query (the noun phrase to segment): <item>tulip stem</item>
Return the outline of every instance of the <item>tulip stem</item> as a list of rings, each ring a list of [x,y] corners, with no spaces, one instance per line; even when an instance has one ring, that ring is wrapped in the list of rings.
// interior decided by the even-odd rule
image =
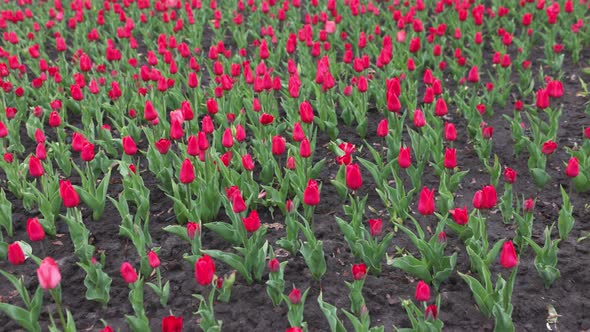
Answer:
[[[56,304],[58,313],[59,315],[61,324],[63,329],[65,330],[66,326],[66,321],[63,315],[63,313],[61,305],[61,301],[60,297],[57,293],[56,289],[52,289],[51,288],[50,293],[54,300]]]
[[[46,253],[46,249],[44,243],[46,241],[42,240],[40,242],[41,252],[43,257],[47,257]]]

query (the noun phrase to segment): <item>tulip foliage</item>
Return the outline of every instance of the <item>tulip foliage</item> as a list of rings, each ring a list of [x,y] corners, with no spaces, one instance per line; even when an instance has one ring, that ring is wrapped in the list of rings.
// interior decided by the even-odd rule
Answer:
[[[455,278],[471,291],[473,301],[486,318],[494,318],[496,332],[523,328],[512,320],[512,295],[523,283],[515,281],[520,264],[534,254],[533,264],[548,290],[560,277],[558,253],[583,226],[575,221],[590,189],[590,133],[587,117],[571,99],[589,97],[583,70],[568,72],[580,62],[590,41],[588,1],[521,1],[517,4],[483,1],[238,0],[40,1],[5,1],[0,9],[0,151],[0,273],[9,281],[2,290],[21,298],[2,297],[0,312],[28,331],[72,331],[101,321],[105,332],[126,328],[107,324],[107,320],[126,325],[131,331],[201,329],[205,331],[252,329],[215,307],[267,295],[288,332],[322,330],[304,308],[307,295],[313,293],[331,331],[384,331],[390,327],[371,325],[370,313],[381,315],[368,288],[390,274],[405,275],[409,283],[419,280],[414,301],[404,298],[391,309],[409,318],[399,330],[442,331],[445,316],[438,313],[454,300],[442,296]],[[187,285],[178,277],[191,269],[194,303],[183,298]],[[101,304],[98,316],[84,313],[86,299]],[[71,285],[83,280],[84,296],[77,303]],[[156,327],[152,316],[157,309],[169,312]],[[337,293],[340,309],[322,299]],[[110,310],[126,295],[130,306]],[[584,92],[571,91],[579,78]],[[258,329],[277,330],[262,322]],[[258,302],[252,312],[266,310]],[[542,231],[544,245],[536,243]]]

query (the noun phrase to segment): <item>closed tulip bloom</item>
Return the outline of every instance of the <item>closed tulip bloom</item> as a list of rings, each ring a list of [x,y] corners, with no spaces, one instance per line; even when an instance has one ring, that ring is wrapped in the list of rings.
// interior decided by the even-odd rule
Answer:
[[[200,258],[199,258],[195,264],[195,278],[198,284],[205,286],[209,285],[212,281],[215,273],[215,265],[211,257],[207,255],[204,255]]]
[[[187,236],[192,240],[198,234],[200,234],[200,228],[199,223],[193,222],[189,222],[186,224]]]
[[[38,219],[39,218],[29,218],[27,221],[27,233],[30,240],[34,242],[43,240],[45,237],[45,232]]]
[[[160,260],[156,252],[152,251],[151,250],[148,254],[148,261],[151,268],[154,269],[160,266]]]
[[[38,143],[36,149],[35,156],[40,160],[44,160],[47,158],[47,154],[44,143]]]
[[[361,264],[354,264],[351,269],[352,271],[352,275],[354,280],[360,280],[364,279],[367,273],[367,268],[365,264],[363,263],[359,263]]]
[[[201,123],[201,130],[206,134],[211,134],[214,130],[215,129],[214,126],[212,119],[209,115],[205,115],[202,120]]]
[[[296,168],[296,161],[294,157],[293,156],[289,156],[287,159],[286,164],[286,168],[291,170],[295,170]]]
[[[284,152],[286,148],[286,143],[284,138],[279,135],[277,135],[272,138],[272,154],[275,155],[282,155]]]
[[[260,227],[261,224],[260,221],[258,214],[256,210],[254,210],[250,212],[250,213],[247,217],[243,218],[242,219],[243,224],[246,231],[251,232],[251,233],[257,231]]]
[[[290,293],[289,293],[288,297],[291,304],[300,304],[301,302],[301,293],[299,289],[295,288],[294,287]]]
[[[552,80],[548,82],[547,87],[547,91],[549,96],[553,98],[558,98],[562,96],[563,96],[564,91],[562,82],[558,80]]]
[[[50,114],[48,124],[49,122],[50,127],[58,127],[61,123],[61,119],[58,112],[56,111],[52,111]]]
[[[266,125],[271,124],[274,120],[274,116],[270,114],[266,113],[262,113],[259,119],[259,121],[262,125]]]
[[[507,167],[504,172],[504,180],[508,183],[513,184],[516,180],[517,176],[517,172],[511,168]]]
[[[232,205],[233,211],[235,213],[240,213],[246,210],[247,209],[246,205],[239,188],[237,186],[233,186],[227,189],[226,190],[226,194],[229,200]]]
[[[379,137],[383,137],[387,136],[389,129],[388,124],[388,120],[386,119],[384,119],[380,121],[377,127],[377,136]]]
[[[360,172],[360,169],[358,164],[350,164],[346,166],[345,173],[346,184],[349,189],[352,190],[356,190],[360,189],[363,183],[362,176]]]
[[[169,316],[162,318],[162,332],[182,332],[183,324],[183,318],[181,317]]]
[[[304,101],[300,104],[299,111],[300,117],[302,122],[307,123],[312,123],[314,119],[314,113],[313,109],[311,105],[308,101]]]
[[[536,93],[536,106],[541,109],[545,109],[549,107],[550,103],[549,96],[547,89],[539,89]]]
[[[569,177],[577,177],[579,173],[579,165],[578,160],[576,157],[572,157],[569,161],[565,170],[566,175]]]
[[[435,210],[434,189],[431,190],[426,187],[424,187],[421,192],[420,195],[418,205],[418,212],[423,215],[429,215],[433,214]]]
[[[19,243],[17,242],[13,242],[12,244],[8,245],[7,252],[7,257],[9,262],[13,265],[19,265],[23,264],[25,260],[25,256],[23,251]]]
[[[378,218],[379,219],[370,219],[368,220],[370,232],[371,236],[376,237],[382,234],[382,219]]]
[[[122,138],[122,143],[125,154],[130,155],[135,155],[137,152],[137,147],[135,142],[131,136],[126,136]]]
[[[311,156],[312,152],[309,140],[307,138],[303,138],[303,139],[300,144],[300,146],[299,153],[302,158],[307,158]]]
[[[44,173],[44,169],[42,164],[40,160],[36,157],[32,155],[31,155],[29,159],[29,174],[34,177],[39,177],[43,175]]]
[[[311,179],[309,179],[308,183],[303,193],[303,200],[304,204],[312,206],[318,205],[320,201],[320,195],[318,186],[316,181]]]
[[[135,283],[133,282],[137,281],[138,277],[137,273],[133,267],[129,262],[125,262],[121,264],[120,273],[125,282],[128,284]]]
[[[456,167],[457,166],[456,153],[456,149],[454,148],[446,148],[445,150],[444,161],[443,163],[445,168],[451,169]]]
[[[523,204],[523,208],[525,212],[532,212],[532,211],[534,208],[535,204],[535,200],[531,198],[529,198],[525,200]]]
[[[72,140],[71,147],[73,151],[77,152],[81,152],[86,141],[85,137],[81,134],[76,132],[74,132],[72,136]]]
[[[231,148],[233,146],[234,142],[233,133],[232,135],[231,128],[227,127],[225,130],[222,137],[222,145],[227,148]]]
[[[146,101],[144,109],[144,119],[148,121],[152,121],[156,119],[158,116],[158,114],[155,109],[152,102],[148,100],[149,101]]]
[[[302,332],[303,330],[299,327],[289,327],[291,328],[287,328],[285,332]]]
[[[445,122],[444,131],[444,135],[446,140],[449,141],[455,141],[457,137],[456,129],[454,124],[452,123]]]
[[[95,145],[89,142],[86,142],[84,145],[80,155],[82,160],[88,162],[93,160],[95,156],[95,151],[94,153]]]
[[[437,318],[438,312],[437,306],[434,304],[432,304],[428,306],[425,311],[425,318],[428,320],[434,320]]]
[[[482,188],[482,190],[484,194],[485,204],[486,208],[490,209],[494,207],[496,205],[497,201],[497,193],[495,187],[492,185],[487,185]]]
[[[398,157],[398,163],[401,168],[409,168],[411,165],[411,155],[410,148],[408,147],[400,147],[400,149]]]
[[[514,267],[518,264],[518,259],[512,240],[511,240],[504,242],[500,256],[500,262],[503,267],[507,269],[510,269]]]
[[[161,138],[161,139],[154,143],[155,148],[157,149],[160,154],[165,155],[169,150],[171,146],[171,141],[167,139],[163,138]]]
[[[468,223],[468,214],[467,209],[465,206],[463,209],[457,208],[449,210],[449,213],[452,215],[455,222],[460,225],[464,225]]]
[[[415,109],[413,121],[414,125],[418,128],[420,128],[426,125],[426,122],[424,117],[424,113],[419,109],[417,109],[416,111]]]
[[[179,180],[180,178],[181,183],[187,184],[193,182],[195,178],[195,171],[192,163],[190,159],[186,158],[183,162],[180,171]]]
[[[0,138],[4,138],[4,137],[8,136],[8,130],[4,122],[0,121]]]
[[[298,122],[296,122],[293,126],[293,132],[292,137],[294,141],[299,142],[300,142],[306,137],[302,127],[300,123]]]
[[[251,156],[250,154],[246,154],[242,156],[242,165],[244,169],[248,171],[252,171],[253,170],[255,166]]]
[[[186,150],[187,154],[194,157],[199,155],[201,151],[199,147],[198,140],[197,136],[193,135],[192,135],[188,137]]]
[[[440,98],[436,100],[435,109],[435,115],[438,116],[443,116],[447,114],[448,112],[448,108],[446,102],[443,98]]]
[[[69,180],[60,180],[59,192],[62,199],[63,203],[66,208],[71,208],[75,207],[79,205],[80,201],[79,195],[77,193]]]
[[[37,270],[37,275],[40,287],[46,290],[55,289],[59,284],[61,280],[61,274],[58,266],[54,260],[50,257],[46,257],[46,258],[42,260],[38,269]]]
[[[425,302],[429,301],[430,297],[430,287],[422,280],[417,284],[415,292],[415,299],[420,302]]]
[[[467,78],[468,82],[475,83],[479,82],[480,78],[478,68],[477,66],[473,66],[470,70]]]
[[[268,265],[269,272],[274,273],[274,272],[278,272],[280,268],[280,263],[277,258],[272,258],[274,259],[269,260]]]
[[[557,143],[551,140],[549,140],[542,144],[541,152],[546,155],[550,155],[551,154],[555,151],[557,147]]]

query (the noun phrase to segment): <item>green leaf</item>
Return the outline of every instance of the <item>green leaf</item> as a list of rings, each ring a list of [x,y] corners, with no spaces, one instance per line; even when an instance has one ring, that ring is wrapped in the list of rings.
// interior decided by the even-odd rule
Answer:
[[[38,320],[32,320],[28,311],[16,306],[5,303],[0,303],[0,311],[4,312],[8,316],[18,324],[24,328],[28,331],[42,331],[39,325]]]
[[[323,296],[321,291],[317,299],[319,306],[328,322],[330,327],[331,332],[347,332],[342,322],[337,315],[337,308],[329,303],[323,301]]]
[[[201,250],[202,253],[211,256],[212,258],[220,260],[235,269],[247,280],[249,285],[252,281],[252,277],[250,273],[246,267],[244,263],[244,259],[237,255],[232,253],[228,253],[218,250]]]
[[[208,228],[226,240],[234,245],[239,245],[242,243],[242,239],[239,237],[239,233],[232,224],[225,222],[210,222],[203,225]]]
[[[492,309],[494,304],[493,295],[488,292],[481,284],[478,280],[468,275],[458,272],[459,276],[466,282],[471,290],[475,300],[480,309],[481,312],[488,317],[490,317],[492,313]]]
[[[187,232],[186,227],[178,225],[169,225],[163,228],[163,230],[167,232],[175,235],[184,240],[188,242],[192,242],[188,236]]]
[[[428,283],[431,281],[432,277],[431,277],[428,265],[424,262],[415,258],[414,256],[410,255],[406,255],[406,256],[395,258],[392,263],[392,266],[400,269],[418,278],[423,280]]]

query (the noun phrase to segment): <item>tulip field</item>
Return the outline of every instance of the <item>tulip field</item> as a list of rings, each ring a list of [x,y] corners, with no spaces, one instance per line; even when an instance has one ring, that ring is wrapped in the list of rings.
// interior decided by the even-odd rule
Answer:
[[[230,331],[343,332],[414,331],[590,331],[590,88],[590,0],[423,0],[407,1],[393,0],[5,0],[0,3],[0,171],[0,325],[2,331]]]

